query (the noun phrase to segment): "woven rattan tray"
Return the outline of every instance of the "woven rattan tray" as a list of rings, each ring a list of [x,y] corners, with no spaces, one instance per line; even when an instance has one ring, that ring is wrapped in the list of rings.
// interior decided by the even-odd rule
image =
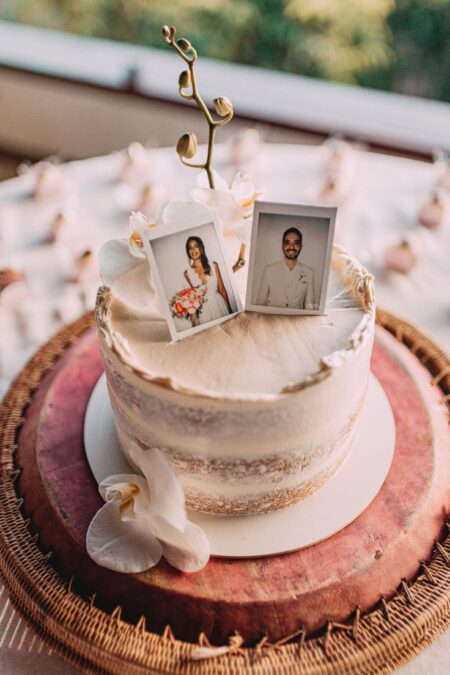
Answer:
[[[133,625],[122,620],[119,606],[110,616],[95,606],[95,597],[85,598],[76,593],[76,582],[61,578],[51,566],[51,555],[40,552],[38,537],[32,535],[21,511],[22,501],[17,495],[14,483],[18,475],[14,459],[14,452],[24,413],[42,378],[68,346],[93,325],[93,316],[89,314],[61,331],[40,350],[14,382],[0,409],[1,466],[0,491],[0,530],[1,573],[10,592],[11,599],[34,629],[57,651],[87,672],[130,673],[321,673],[375,673],[388,672],[418,653],[450,625],[450,537],[435,543],[433,559],[427,563],[418,560],[417,578],[410,585],[403,579],[395,597],[388,602],[381,596],[378,608],[363,616],[358,607],[345,625],[328,622],[320,636],[309,637],[302,629],[273,645],[264,637],[256,647],[244,648],[236,636],[210,659],[198,661],[194,659],[198,645],[175,640],[169,627],[162,636],[147,632],[144,619]],[[378,322],[409,348],[432,374],[434,384],[442,390],[446,400],[450,401],[450,359],[432,340],[412,325],[385,312],[378,311]],[[205,636],[199,636],[199,644],[205,644]]]

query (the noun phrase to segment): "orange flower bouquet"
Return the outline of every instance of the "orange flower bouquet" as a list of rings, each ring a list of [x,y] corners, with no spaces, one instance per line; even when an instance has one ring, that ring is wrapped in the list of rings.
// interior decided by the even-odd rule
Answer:
[[[170,304],[172,316],[180,318],[193,319],[197,318],[200,315],[205,296],[205,290],[201,288],[193,288],[191,287],[177,292],[172,298]]]

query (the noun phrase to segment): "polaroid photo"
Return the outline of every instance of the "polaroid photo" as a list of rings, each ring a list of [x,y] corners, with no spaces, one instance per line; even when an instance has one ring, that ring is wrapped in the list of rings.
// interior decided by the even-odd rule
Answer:
[[[255,204],[252,228],[250,257],[245,309],[262,313],[289,315],[324,315],[336,215],[337,208],[263,202],[258,200]]]
[[[233,281],[233,273],[224,250],[218,224],[212,218],[198,222],[198,218],[179,225],[163,225],[149,229],[144,248],[151,265],[152,276],[163,304],[172,340],[177,340],[191,335],[232,318],[243,309]]]

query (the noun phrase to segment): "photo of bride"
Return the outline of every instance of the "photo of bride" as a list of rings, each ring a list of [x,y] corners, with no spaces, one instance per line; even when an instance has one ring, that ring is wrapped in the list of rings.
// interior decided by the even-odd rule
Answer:
[[[203,303],[199,312],[195,314],[190,315],[192,326],[210,322],[232,313],[227,291],[224,285],[219,265],[217,261],[209,261],[205,251],[205,247],[201,238],[197,236],[190,236],[186,242],[186,253],[189,261],[190,269],[184,271],[184,276],[189,288],[195,288],[200,287],[204,290]]]
[[[172,339],[183,338],[213,325],[223,322],[243,309],[233,284],[233,273],[228,265],[217,225],[213,221],[195,226],[181,226],[176,229],[156,228],[150,233],[148,253],[150,261],[151,273],[160,294],[164,296],[168,324]]]

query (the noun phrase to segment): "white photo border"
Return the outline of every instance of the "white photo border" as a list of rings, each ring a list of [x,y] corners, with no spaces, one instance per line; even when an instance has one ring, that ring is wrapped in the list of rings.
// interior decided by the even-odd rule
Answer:
[[[245,311],[250,311],[269,314],[294,316],[301,315],[324,315],[329,276],[337,210],[337,207],[332,207],[274,202],[256,201],[254,207],[251,235],[249,265],[245,304]],[[263,214],[300,217],[309,217],[326,218],[330,220],[328,231],[324,270],[320,296],[319,306],[318,310],[312,310],[256,305],[252,303],[252,297],[255,267],[256,249],[260,217]]]
[[[192,216],[187,218],[181,223],[175,223],[167,225],[163,224],[150,227],[143,238],[144,250],[150,265],[151,273],[158,294],[161,299],[165,315],[172,340],[176,341],[190,336],[231,319],[243,311],[243,306],[233,278],[233,272],[226,253],[220,226],[213,212],[199,216]],[[177,330],[176,326],[171,313],[169,303],[159,270],[158,263],[152,247],[152,241],[208,224],[212,225],[216,234],[220,250],[224,261],[225,267],[238,311],[236,311],[202,325],[194,326],[181,331]]]

